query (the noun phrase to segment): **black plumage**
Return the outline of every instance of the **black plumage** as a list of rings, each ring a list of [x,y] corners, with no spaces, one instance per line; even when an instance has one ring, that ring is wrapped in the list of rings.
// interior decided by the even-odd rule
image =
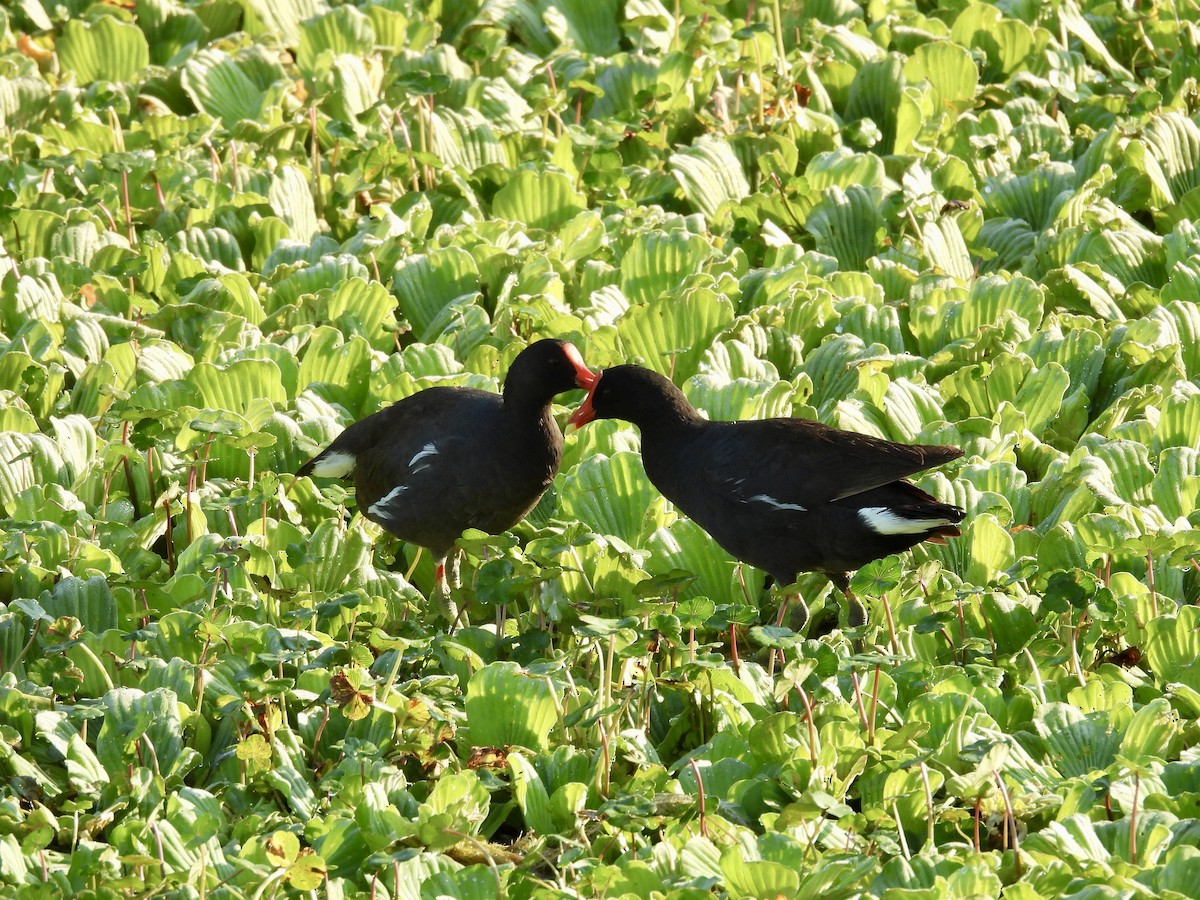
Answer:
[[[500,395],[464,387],[436,387],[423,390],[351,425],[323,451],[300,468],[297,474],[354,478],[357,503],[362,514],[401,539],[428,548],[438,561],[438,581],[443,578],[445,558],[462,532],[471,527],[495,534],[515,526],[536,504],[554,478],[562,458],[563,436],[549,409],[555,395],[578,387],[587,389],[594,378],[574,345],[549,338],[530,345],[513,360]]]
[[[963,509],[941,502],[903,478],[962,456],[962,450],[952,446],[905,445],[793,417],[721,423],[704,419],[670,380],[646,368],[626,365],[601,371],[571,423],[580,425],[594,418],[617,418],[632,422],[641,430],[643,463],[649,479],[666,498],[703,528],[733,557],[766,571],[781,585],[791,584],[802,571],[822,571],[848,595],[848,572],[873,560],[907,549],[924,540],[958,536]]]

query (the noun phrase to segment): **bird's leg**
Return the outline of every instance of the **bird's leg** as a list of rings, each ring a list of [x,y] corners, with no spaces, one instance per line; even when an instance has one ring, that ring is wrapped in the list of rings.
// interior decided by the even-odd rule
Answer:
[[[435,559],[435,579],[433,589],[429,599],[435,605],[438,616],[450,622],[456,622],[458,618],[458,612],[451,597],[450,586],[447,576],[447,556],[443,555]],[[451,571],[451,577],[457,577],[457,565],[452,564]]]
[[[435,578],[433,590],[433,594],[440,594],[445,581],[446,567],[446,556],[443,556],[435,558]]]

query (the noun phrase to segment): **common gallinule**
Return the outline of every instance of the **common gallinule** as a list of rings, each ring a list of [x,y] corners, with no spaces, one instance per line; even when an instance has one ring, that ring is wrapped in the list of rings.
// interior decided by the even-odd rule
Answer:
[[[904,550],[924,540],[957,536],[964,510],[939,501],[903,478],[959,457],[963,451],[951,446],[901,444],[796,418],[725,422],[704,420],[670,379],[640,366],[623,365],[600,371],[570,423],[577,426],[597,418],[618,418],[632,422],[641,430],[643,463],[649,479],[664,496],[707,531],[731,556],[765,571],[781,586],[794,582],[800,571],[822,571],[852,601],[848,572],[871,561]]]
[[[563,436],[549,409],[553,396],[575,388],[588,388],[596,379],[573,344],[546,338],[528,346],[512,361],[500,395],[466,387],[435,387],[422,390],[351,425],[324,450],[298,470],[297,476],[353,477],[358,507],[364,516],[401,539],[430,549],[436,560],[435,591],[444,586],[446,556],[467,527],[497,534],[512,527],[534,507],[554,478],[562,458]]]

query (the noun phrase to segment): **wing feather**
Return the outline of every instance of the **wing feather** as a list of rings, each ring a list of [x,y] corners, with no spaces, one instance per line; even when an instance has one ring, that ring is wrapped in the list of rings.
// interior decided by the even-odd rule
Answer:
[[[810,509],[877,488],[962,456],[961,449],[949,446],[900,444],[857,433],[840,430],[804,419],[774,419],[733,423],[714,431],[704,450],[702,469],[707,479],[726,494],[748,503],[756,503],[764,509],[785,511],[798,506]]]

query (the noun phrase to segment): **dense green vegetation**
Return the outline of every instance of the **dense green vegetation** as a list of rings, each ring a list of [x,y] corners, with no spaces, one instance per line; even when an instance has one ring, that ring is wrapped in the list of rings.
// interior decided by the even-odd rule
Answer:
[[[1189,2],[850,0],[507,0],[500,2],[265,0],[12,1],[0,9],[0,877],[4,896],[377,897],[596,896],[898,898],[1200,897],[1200,231],[1200,8]],[[712,419],[796,415],[898,440],[959,444],[967,456],[919,483],[970,511],[962,538],[869,565],[853,580],[869,621],[854,627],[820,576],[800,581],[809,614],[776,622],[778,599],[658,496],[644,477],[632,428],[602,421],[571,437],[556,487],[514,535],[464,537],[466,626],[448,636],[425,606],[432,565],[358,516],[344,486],[289,475],[349,422],[435,383],[495,387],[513,355],[542,335],[573,339],[593,367],[634,360],[670,375]],[[729,626],[742,629],[742,664],[728,662]]]

